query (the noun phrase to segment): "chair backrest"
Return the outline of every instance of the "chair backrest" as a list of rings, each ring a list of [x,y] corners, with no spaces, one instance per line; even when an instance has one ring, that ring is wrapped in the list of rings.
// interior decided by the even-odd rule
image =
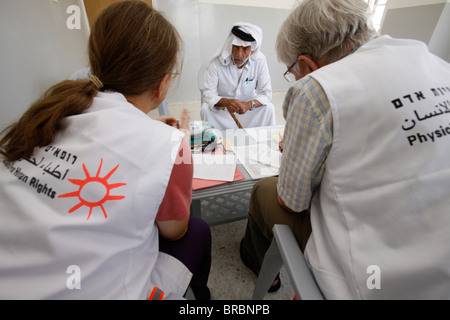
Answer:
[[[303,299],[322,300],[324,298],[310,270],[291,229],[286,225],[275,224],[273,228],[274,238],[288,274],[295,292],[298,298]]]
[[[198,74],[198,86],[200,91],[201,103],[202,105],[203,103],[203,95],[205,87],[205,74],[209,66],[209,62],[204,64],[200,67]]]
[[[167,104],[166,100],[164,100],[158,107],[159,115],[162,116],[169,116],[170,114]]]
[[[91,72],[90,67],[84,67],[86,68],[82,68],[76,71],[69,76],[68,80],[74,80],[72,81],[79,80],[89,81],[89,79],[90,75],[91,77]]]
[[[253,300],[262,300],[276,275],[284,264],[297,299],[306,300],[323,300],[324,298],[309,268],[292,231],[289,226],[276,224],[273,228],[274,235],[271,244],[264,257],[260,272],[254,289],[253,296]]]

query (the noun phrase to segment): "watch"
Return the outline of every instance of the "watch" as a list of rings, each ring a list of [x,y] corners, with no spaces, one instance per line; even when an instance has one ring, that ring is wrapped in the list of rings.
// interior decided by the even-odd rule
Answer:
[[[250,111],[252,111],[256,108],[256,104],[253,99],[251,102],[251,107]]]

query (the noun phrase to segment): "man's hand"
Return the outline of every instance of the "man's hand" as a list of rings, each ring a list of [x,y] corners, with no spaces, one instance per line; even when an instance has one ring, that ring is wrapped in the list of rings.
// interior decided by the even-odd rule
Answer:
[[[250,104],[250,108],[248,108],[248,103],[242,102],[236,99],[233,99],[221,98],[217,104],[217,106],[227,107],[225,108],[227,108],[229,112],[241,114],[245,114],[251,107],[251,101]]]
[[[280,206],[285,210],[291,213],[294,213],[294,211],[288,207],[287,206],[281,198],[278,193],[277,191],[277,199]]]

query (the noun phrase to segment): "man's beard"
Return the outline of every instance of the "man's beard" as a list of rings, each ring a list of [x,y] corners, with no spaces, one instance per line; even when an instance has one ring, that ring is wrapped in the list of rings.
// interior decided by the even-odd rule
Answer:
[[[247,62],[249,59],[249,57],[247,57],[244,61],[244,59],[232,56],[233,63],[239,68],[243,67]]]

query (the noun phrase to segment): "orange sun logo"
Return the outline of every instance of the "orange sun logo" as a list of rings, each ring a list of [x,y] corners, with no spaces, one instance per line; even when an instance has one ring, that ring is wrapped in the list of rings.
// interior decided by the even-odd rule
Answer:
[[[58,196],[58,198],[79,197],[80,202],[69,210],[68,213],[71,213],[79,209],[80,207],[85,206],[89,207],[89,214],[86,220],[89,220],[94,207],[99,207],[102,209],[105,219],[108,217],[103,204],[109,200],[120,200],[126,197],[124,196],[110,195],[110,190],[127,184],[125,183],[120,183],[110,184],[106,181],[109,179],[119,166],[118,165],[108,173],[105,177],[101,178],[99,177],[102,166],[103,159],[101,159],[99,167],[95,177],[91,177],[84,163],[82,164],[86,177],[84,180],[76,179],[68,179],[73,184],[79,186],[79,190]]]

